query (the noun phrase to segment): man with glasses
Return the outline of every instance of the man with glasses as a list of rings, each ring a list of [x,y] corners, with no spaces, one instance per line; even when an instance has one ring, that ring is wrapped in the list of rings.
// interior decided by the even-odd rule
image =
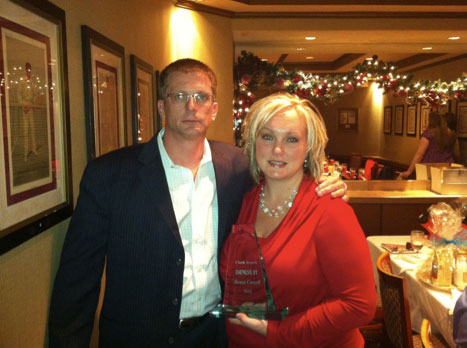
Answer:
[[[102,273],[105,265],[105,290],[99,325],[99,347],[223,347],[225,342],[224,322],[206,314],[221,301],[221,287],[218,274],[217,258],[221,247],[238,215],[243,195],[252,185],[248,171],[248,164],[240,149],[224,144],[206,140],[207,129],[214,120],[218,110],[216,99],[217,80],[211,69],[201,62],[191,59],[182,59],[172,63],[163,70],[160,76],[160,99],[157,107],[166,121],[165,126],[150,142],[118,150],[103,156],[89,163],[82,178],[78,202],[65,241],[52,295],[49,321],[50,347],[69,347],[88,346],[99,296]],[[322,193],[333,191],[338,197],[346,194],[343,183],[330,181]]]

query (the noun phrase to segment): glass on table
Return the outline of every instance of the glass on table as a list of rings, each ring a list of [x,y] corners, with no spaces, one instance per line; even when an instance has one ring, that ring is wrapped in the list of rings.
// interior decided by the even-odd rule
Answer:
[[[423,231],[419,230],[412,230],[410,234],[410,238],[411,244],[414,250],[419,250],[423,247],[426,242],[425,234]]]

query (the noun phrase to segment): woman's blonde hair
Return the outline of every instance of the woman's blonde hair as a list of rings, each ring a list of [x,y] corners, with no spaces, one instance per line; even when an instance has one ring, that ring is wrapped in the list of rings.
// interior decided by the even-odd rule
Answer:
[[[245,119],[243,136],[244,146],[244,151],[249,158],[250,164],[250,171],[255,181],[259,183],[262,178],[262,174],[256,159],[256,138],[263,127],[277,114],[283,111],[291,109],[295,110],[298,115],[303,115],[306,122],[306,138],[307,152],[304,167],[304,172],[311,175],[314,180],[319,178],[323,169],[323,163],[325,156],[325,149],[328,139],[324,122],[319,110],[310,101],[288,93],[280,92],[258,100],[254,103],[250,109]]]

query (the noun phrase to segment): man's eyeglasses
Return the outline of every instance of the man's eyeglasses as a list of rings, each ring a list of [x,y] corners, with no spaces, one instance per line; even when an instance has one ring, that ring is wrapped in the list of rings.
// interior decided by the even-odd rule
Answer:
[[[169,93],[166,95],[170,100],[172,103],[177,104],[185,104],[190,100],[188,99],[193,98],[194,102],[198,105],[200,106],[204,106],[208,105],[211,100],[213,100],[213,96],[209,94],[203,93],[197,93],[189,94],[181,92],[177,92],[179,93]]]

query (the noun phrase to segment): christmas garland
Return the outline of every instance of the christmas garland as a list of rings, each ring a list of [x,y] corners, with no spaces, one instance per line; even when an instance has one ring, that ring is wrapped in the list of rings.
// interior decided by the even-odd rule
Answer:
[[[439,80],[435,81],[426,80],[414,81],[413,75],[402,75],[397,72],[397,67],[392,63],[379,60],[377,56],[373,56],[372,60],[366,60],[356,65],[353,70],[343,74],[327,75],[323,76],[305,73],[297,70],[288,73],[282,65],[269,63],[250,53],[243,50],[234,67],[234,91],[235,95],[234,106],[234,117],[237,140],[241,135],[241,128],[242,122],[249,108],[255,101],[254,93],[260,85],[279,90],[284,90],[310,100],[319,100],[327,104],[333,103],[341,97],[352,92],[370,80],[374,81],[387,93],[391,93],[395,97],[404,98],[409,105],[419,102],[436,107],[450,99],[467,100],[467,77],[459,78],[455,81],[447,82]]]

